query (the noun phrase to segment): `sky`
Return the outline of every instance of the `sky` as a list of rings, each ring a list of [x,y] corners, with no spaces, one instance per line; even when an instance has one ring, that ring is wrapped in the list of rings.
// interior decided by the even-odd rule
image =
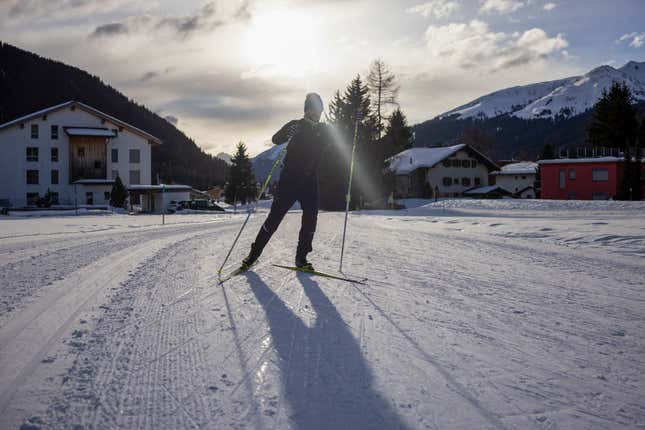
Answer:
[[[356,74],[365,76],[373,59],[382,59],[396,75],[400,84],[399,105],[412,124],[427,120],[485,94],[503,88],[582,74],[604,63],[618,68],[630,60],[645,61],[645,0],[405,0],[137,0],[0,0],[0,40],[88,71],[177,126],[209,153],[232,152],[237,142],[244,141],[254,155],[270,146],[270,137],[284,122],[301,116],[305,93],[315,91],[327,102],[338,88],[342,91]]]

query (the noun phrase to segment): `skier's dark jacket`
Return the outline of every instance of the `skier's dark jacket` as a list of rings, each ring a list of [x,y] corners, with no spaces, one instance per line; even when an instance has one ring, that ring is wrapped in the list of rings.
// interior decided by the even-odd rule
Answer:
[[[290,121],[281,128],[272,138],[272,142],[277,145],[284,143],[291,138],[289,142],[286,155],[284,159],[281,179],[292,181],[294,180],[310,178],[317,178],[321,158],[331,143],[331,134],[327,125],[322,123],[316,123],[303,117],[302,119]]]

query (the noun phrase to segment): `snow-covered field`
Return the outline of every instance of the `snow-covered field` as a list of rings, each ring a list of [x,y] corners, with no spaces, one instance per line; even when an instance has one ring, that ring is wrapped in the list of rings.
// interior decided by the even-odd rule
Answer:
[[[270,263],[292,263],[300,214],[290,212],[254,270],[218,288],[216,271],[245,214],[169,215],[163,227],[158,216],[106,215],[0,219],[0,428],[94,428],[163,429],[197,428],[310,429],[584,429],[645,428],[645,203],[611,202],[473,201],[452,199],[406,210],[353,213],[350,219],[345,269],[352,276],[370,278],[365,286],[282,271]],[[319,269],[334,271],[337,267],[343,215],[322,212],[311,258]],[[263,208],[252,219],[232,260],[239,261],[267,213]]]

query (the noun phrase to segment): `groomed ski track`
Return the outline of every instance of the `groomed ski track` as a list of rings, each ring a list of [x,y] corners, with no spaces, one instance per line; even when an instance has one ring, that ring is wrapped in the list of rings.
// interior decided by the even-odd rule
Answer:
[[[97,226],[82,233],[73,228],[57,233],[6,236],[0,243],[2,296],[0,319],[0,428],[50,428],[225,429],[529,429],[644,428],[645,314],[643,253],[624,254],[549,240],[512,231],[495,235],[511,219],[478,217],[414,217],[351,215],[345,259],[346,273],[371,279],[363,286],[274,268],[272,264],[291,264],[301,215],[296,211],[287,216],[256,267],[218,287],[216,270],[238,230],[243,215],[137,228]],[[338,263],[342,214],[321,213],[312,259],[317,268],[333,270]],[[230,261],[238,263],[267,213],[255,214]],[[565,217],[554,220],[563,229],[579,221]]]

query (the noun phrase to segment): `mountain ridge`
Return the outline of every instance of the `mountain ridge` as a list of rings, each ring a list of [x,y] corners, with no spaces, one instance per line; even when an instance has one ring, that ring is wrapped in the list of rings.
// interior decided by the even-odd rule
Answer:
[[[624,82],[630,89],[636,101],[645,101],[645,62],[632,61],[617,69],[608,65],[601,65],[582,75],[555,80],[511,87],[492,92],[437,116],[433,119],[443,119],[451,117],[455,119],[477,118],[481,119],[492,118],[502,115],[509,115],[524,119],[537,119],[544,118],[557,119],[568,118],[581,114],[590,110],[601,95],[603,89],[607,88],[614,82]]]

